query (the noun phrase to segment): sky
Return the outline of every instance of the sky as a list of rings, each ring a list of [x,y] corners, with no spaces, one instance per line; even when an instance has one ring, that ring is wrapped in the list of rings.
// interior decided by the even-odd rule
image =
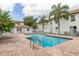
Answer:
[[[10,11],[10,14],[14,21],[15,20],[22,21],[25,15],[26,16],[31,16],[38,17],[43,15],[48,16],[49,13],[51,9],[52,5],[60,3],[69,5],[70,9],[71,10],[77,8],[79,8],[79,0],[0,0],[0,8],[3,10]]]

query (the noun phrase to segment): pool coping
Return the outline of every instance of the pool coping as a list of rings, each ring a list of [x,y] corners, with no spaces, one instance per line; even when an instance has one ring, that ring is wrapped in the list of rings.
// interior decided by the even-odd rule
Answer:
[[[35,33],[31,33],[34,34],[39,34],[48,36],[53,37],[63,38],[68,39],[73,39],[75,37],[70,36],[62,35],[64,36],[60,35],[52,34],[47,34]],[[28,35],[29,35],[29,34],[28,33]]]
[[[68,37],[62,36],[52,35],[46,34],[46,36],[55,37],[61,38],[68,39],[72,40],[73,38],[72,37]]]

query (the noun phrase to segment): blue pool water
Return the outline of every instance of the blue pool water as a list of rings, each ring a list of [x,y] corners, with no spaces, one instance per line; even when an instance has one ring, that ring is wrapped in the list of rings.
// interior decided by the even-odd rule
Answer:
[[[53,37],[52,37],[45,35],[37,34],[33,34],[29,36],[31,36],[29,39],[33,42],[42,46],[43,47],[50,47],[60,44],[69,40],[70,39],[65,38]]]

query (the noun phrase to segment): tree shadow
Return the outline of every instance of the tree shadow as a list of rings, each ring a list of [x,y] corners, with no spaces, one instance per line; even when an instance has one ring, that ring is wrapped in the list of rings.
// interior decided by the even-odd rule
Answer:
[[[5,36],[1,38],[0,39],[0,43],[13,43],[18,41],[14,40],[15,37],[11,37]]]

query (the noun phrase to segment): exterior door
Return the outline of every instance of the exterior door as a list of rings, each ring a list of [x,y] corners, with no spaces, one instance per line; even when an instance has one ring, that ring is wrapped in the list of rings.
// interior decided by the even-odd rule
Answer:
[[[77,26],[70,26],[70,34],[75,34],[77,31]]]

